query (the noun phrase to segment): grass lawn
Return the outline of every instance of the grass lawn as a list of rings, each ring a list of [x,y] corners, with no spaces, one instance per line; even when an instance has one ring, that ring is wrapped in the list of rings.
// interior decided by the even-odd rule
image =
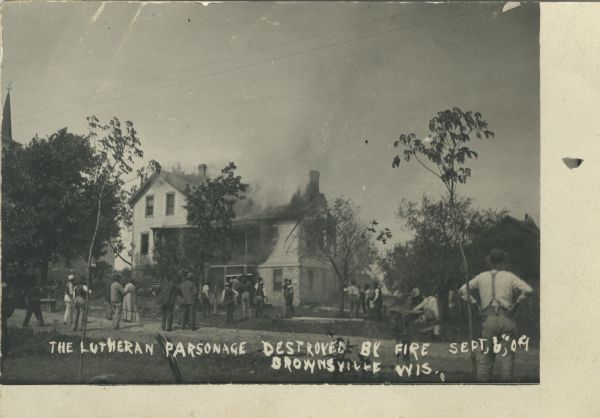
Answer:
[[[389,323],[370,320],[360,321],[335,321],[339,316],[338,308],[323,309],[308,307],[295,307],[296,316],[308,317],[331,318],[331,322],[320,323],[316,322],[292,321],[281,319],[281,308],[267,305],[264,310],[264,316],[260,318],[253,317],[243,320],[240,306],[236,306],[234,313],[234,324],[225,324],[225,315],[221,308],[216,316],[204,317],[199,310],[196,316],[198,324],[203,327],[216,327],[228,329],[241,329],[301,333],[311,333],[325,336],[329,333],[346,336],[358,336],[367,338],[388,339],[393,339],[392,327]],[[142,322],[155,321],[160,321],[159,309],[156,303],[156,298],[151,296],[142,296],[137,299]],[[105,308],[102,301],[93,301],[90,310],[90,315],[104,316]],[[180,328],[178,323],[179,311],[175,309],[174,316],[174,329]],[[347,310],[344,317],[349,318]],[[57,309],[63,309],[60,305]]]
[[[183,383],[391,383],[442,383],[441,375],[436,370],[444,374],[444,383],[466,383],[470,381],[468,357],[464,356],[452,356],[438,346],[426,359],[433,371],[429,374],[425,374],[400,377],[394,370],[395,362],[392,356],[382,361],[381,371],[376,374],[363,371],[357,372],[353,371],[336,374],[325,370],[311,372],[306,370],[286,369],[275,370],[271,368],[271,360],[253,346],[244,355],[228,356],[215,354],[197,357],[178,357]],[[58,355],[50,353],[48,340],[69,341],[78,346],[78,338],[74,335],[62,335],[53,330],[46,332],[35,332],[30,329],[11,328],[11,355],[3,361],[1,383],[6,384],[61,384],[76,383],[80,357],[77,349],[74,353]],[[167,361],[156,347],[155,355],[133,355],[125,353],[110,353],[86,354],[84,358],[84,383],[98,375],[108,375],[107,381],[113,384],[135,383],[140,384],[163,384],[176,383]],[[518,355],[515,370],[515,382],[534,383],[538,381],[538,364],[537,351]],[[355,352],[347,356],[351,360],[358,360]],[[308,357],[298,356],[301,361]]]

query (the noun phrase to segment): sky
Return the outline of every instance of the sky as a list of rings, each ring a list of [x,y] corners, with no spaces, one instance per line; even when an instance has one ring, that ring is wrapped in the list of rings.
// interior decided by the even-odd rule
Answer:
[[[243,179],[254,187],[254,199],[265,205],[287,203],[297,188],[306,186],[309,170],[321,171],[320,187],[328,199],[343,195],[360,206],[364,220],[375,219],[392,230],[396,241],[408,237],[395,215],[401,199],[419,200],[423,194],[436,198],[444,192],[441,182],[414,162],[392,169],[393,143],[403,132],[425,137],[429,120],[439,111],[454,107],[481,112],[496,138],[472,143],[480,158],[469,164],[474,176],[457,192],[473,199],[478,208],[508,209],[513,217],[522,219],[527,212],[539,225],[540,195],[539,60],[539,7],[530,3],[502,13],[502,4],[478,3],[427,4],[393,3],[235,3],[203,5],[198,3],[13,3],[3,4],[3,53],[1,81],[3,95],[10,84],[13,139],[26,144],[34,135],[45,136],[65,127],[76,133],[86,133],[86,116],[93,114],[105,121],[114,116],[133,121],[142,142],[146,162],[154,158],[167,170],[179,163],[188,172],[204,162],[212,173],[234,160]]]

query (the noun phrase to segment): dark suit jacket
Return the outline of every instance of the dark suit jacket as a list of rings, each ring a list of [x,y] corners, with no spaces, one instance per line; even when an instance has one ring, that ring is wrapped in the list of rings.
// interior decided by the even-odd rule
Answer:
[[[184,280],[180,286],[180,290],[184,304],[193,304],[195,300],[196,296],[196,287],[194,283],[190,280]]]
[[[166,280],[162,280],[160,284],[160,289],[158,297],[158,302],[163,305],[168,304],[174,304],[176,297],[179,292],[179,290],[174,282]]]

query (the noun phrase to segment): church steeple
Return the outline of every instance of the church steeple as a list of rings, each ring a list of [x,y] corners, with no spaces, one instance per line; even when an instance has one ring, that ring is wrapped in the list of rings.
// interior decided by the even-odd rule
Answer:
[[[13,142],[12,134],[11,115],[10,92],[10,88],[9,86],[3,108],[1,132],[2,138],[3,143],[9,143]]]

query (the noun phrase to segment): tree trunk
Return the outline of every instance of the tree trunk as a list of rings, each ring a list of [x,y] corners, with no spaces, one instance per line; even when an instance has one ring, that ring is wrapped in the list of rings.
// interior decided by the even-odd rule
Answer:
[[[473,339],[473,323],[471,307],[471,295],[469,283],[469,279],[468,264],[462,243],[462,240],[459,239],[458,242],[461,255],[463,263],[465,279],[466,290],[467,296],[467,309],[468,323],[469,339],[470,355],[472,370],[472,377],[475,382],[477,375],[477,369],[476,358],[475,353],[470,343]]]
[[[449,206],[452,226],[455,233],[461,256],[464,274],[467,298],[467,309],[468,325],[469,343],[470,357],[472,369],[472,378],[474,382],[477,377],[477,368],[475,352],[472,348],[471,342],[473,339],[473,323],[471,307],[471,294],[469,284],[469,274],[468,263],[463,246],[462,239],[457,227],[454,199],[455,198],[454,191],[454,186],[449,188]]]
[[[92,270],[92,254],[100,224],[102,206],[101,201],[102,191],[104,190],[104,186],[103,186],[97,202],[97,214],[95,227],[88,253],[88,273],[86,279],[87,292],[83,312],[83,322],[80,341],[82,345],[85,340],[88,319],[89,291],[91,282]],[[83,371],[83,350],[80,354],[80,358],[78,376],[78,383],[82,383]]]

